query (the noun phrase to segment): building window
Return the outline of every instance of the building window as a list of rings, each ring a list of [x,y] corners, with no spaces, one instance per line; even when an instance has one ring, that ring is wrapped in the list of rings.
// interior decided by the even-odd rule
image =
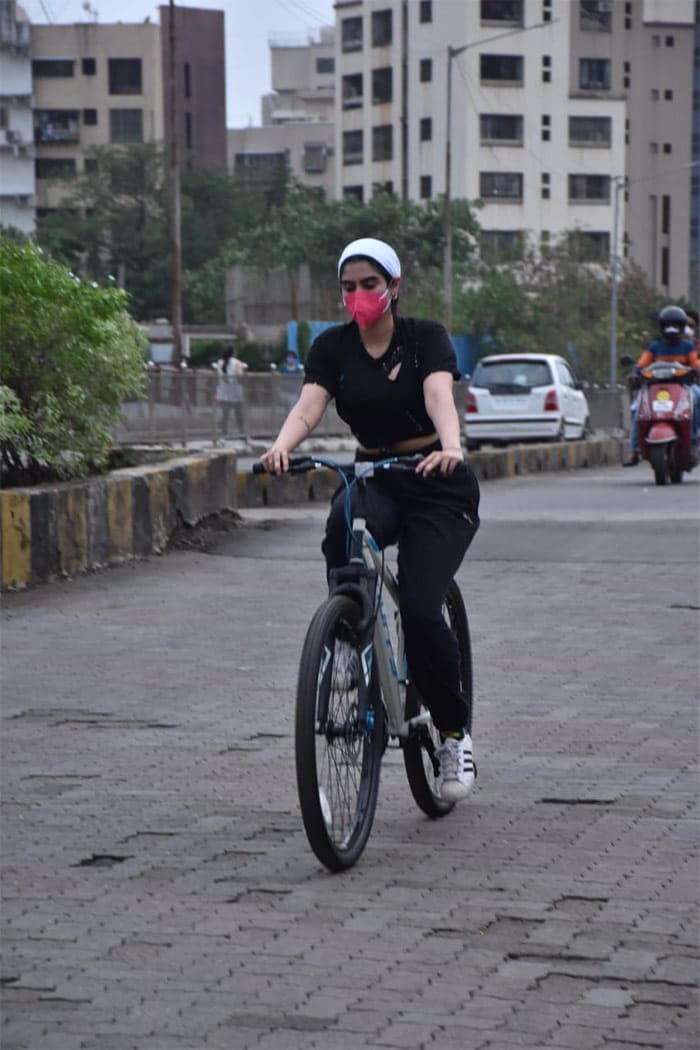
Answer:
[[[85,157],[84,162],[84,172],[87,174],[96,174],[99,169],[98,160],[94,157]]]
[[[542,83],[551,83],[551,56],[547,55],[542,55]]]
[[[141,59],[119,58],[117,59],[109,59],[108,63],[109,71],[109,93],[113,95],[136,94],[142,94]]]
[[[364,200],[364,191],[363,186],[359,185],[343,186],[343,195],[344,199],[354,200],[362,204]]]
[[[523,0],[480,0],[480,19],[481,23],[500,25],[502,24],[523,25]]]
[[[481,255],[484,260],[491,263],[500,263],[513,261],[522,258],[524,246],[524,238],[522,230],[482,230],[480,236]]]
[[[542,20],[544,23],[551,22],[552,18],[552,0],[543,0],[542,16]]]
[[[503,114],[480,114],[480,138],[482,144],[492,143],[514,145],[523,145],[523,117],[519,115]]]
[[[432,81],[432,59],[428,58],[420,59],[420,82],[424,83]]]
[[[568,175],[568,194],[570,203],[583,202],[608,203],[610,199],[610,177],[606,175]]]
[[[480,54],[480,78],[482,83],[492,82],[501,84],[522,85],[524,74],[524,56],[514,55]]]
[[[672,144],[670,143],[664,143],[663,146],[663,153],[666,154],[671,154],[672,152]]]
[[[516,201],[522,201],[523,177],[521,173],[495,172],[480,172],[480,197],[487,200],[492,199]]]
[[[387,103],[392,101],[393,84],[392,67],[385,67],[372,71],[372,104],[379,104]]]
[[[363,164],[363,130],[343,131],[343,165]]]
[[[139,143],[143,141],[143,109],[110,109],[110,143]]]
[[[579,70],[579,85],[581,90],[609,90],[610,86],[610,60],[606,59],[600,59],[584,58],[580,59]]]
[[[541,195],[542,199],[550,199],[551,182],[549,173],[543,172],[541,175]]]
[[[280,172],[287,168],[287,151],[277,153],[236,153],[234,160],[234,171],[241,181],[254,183],[258,186],[272,186],[278,180]]]
[[[346,75],[342,77],[342,105],[343,109],[347,109],[361,107],[363,103],[363,77],[361,73]]]
[[[34,110],[34,141],[39,144],[53,144],[76,143],[80,142],[79,119],[79,110]]]
[[[56,59],[35,59],[32,63],[32,75],[36,78],[52,77],[57,78],[70,77],[74,76],[74,59]]]
[[[610,234],[606,232],[598,232],[577,230],[567,235],[567,245],[569,253],[577,260],[583,262],[604,262],[608,260],[610,255]]]
[[[184,67],[184,96],[187,100],[191,98],[191,68],[189,62],[185,62]]]
[[[185,147],[191,151],[193,145],[192,122],[192,116],[191,112],[185,112]]]
[[[423,142],[432,140],[432,118],[428,117],[429,118],[421,118],[420,123],[420,141]]]
[[[76,163],[75,159],[61,158],[37,158],[35,161],[35,175],[37,179],[58,179],[71,177],[76,173]]]
[[[327,157],[328,151],[325,143],[307,142],[304,146],[303,166],[304,170],[307,174],[321,174],[325,172],[327,167]]]
[[[363,41],[362,21],[362,17],[352,17],[341,20],[341,49],[343,53],[361,50]]]
[[[390,45],[392,41],[392,9],[387,9],[373,12],[372,11],[371,22],[372,47],[382,47]]]
[[[393,196],[394,191],[393,180],[387,180],[382,183],[374,183],[374,194],[375,196],[379,193],[383,192],[387,194],[392,194]]]
[[[81,64],[82,74],[88,76],[96,75],[96,58],[83,58]]]
[[[623,88],[628,89],[630,88],[631,78],[631,64],[629,61],[625,61],[623,68]]]
[[[432,22],[432,0],[420,0],[419,7],[419,22],[423,24]]]
[[[671,218],[671,199],[669,195],[662,195],[661,233],[666,235],[670,234]]]
[[[376,162],[381,162],[393,159],[393,125],[380,125],[372,128],[372,160]]]
[[[543,114],[541,118],[541,137],[542,141],[551,141],[551,116],[547,114]]]
[[[612,122],[611,117],[603,116],[598,117],[588,116],[569,116],[569,147],[610,147],[612,138]]]
[[[335,62],[333,57],[321,56],[316,59],[316,72],[319,74],[332,74],[335,70]]]
[[[97,109],[83,109],[83,123],[87,126],[96,126],[98,123],[98,113]]]
[[[420,176],[420,186],[419,191],[420,199],[432,199],[432,177],[429,175]]]
[[[671,48],[675,46],[675,40],[674,36],[667,36],[665,39],[665,45],[667,48]]]
[[[594,31],[611,32],[612,6],[610,0],[581,0],[580,7],[580,29],[586,31]]]
[[[661,284],[666,287],[669,285],[670,279],[670,263],[669,250],[668,246],[663,246],[661,249]]]
[[[667,100],[673,100],[674,96],[673,90],[669,89],[665,90],[664,91],[664,99]]]

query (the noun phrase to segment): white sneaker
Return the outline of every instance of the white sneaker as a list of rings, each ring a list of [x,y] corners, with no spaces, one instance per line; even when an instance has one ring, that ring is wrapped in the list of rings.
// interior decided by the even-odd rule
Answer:
[[[336,639],[334,647],[333,666],[333,688],[340,690],[356,688],[359,682],[359,662],[356,649],[347,641]]]
[[[437,753],[440,763],[442,784],[441,789],[441,797],[447,802],[456,802],[464,798],[470,791],[474,784],[476,776],[476,768],[473,755],[473,747],[471,738],[466,732],[463,738],[459,739],[447,737],[438,749]]]

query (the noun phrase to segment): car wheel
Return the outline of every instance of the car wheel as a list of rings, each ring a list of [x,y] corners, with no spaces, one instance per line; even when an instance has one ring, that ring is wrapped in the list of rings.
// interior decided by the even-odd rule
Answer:
[[[590,421],[590,417],[587,416],[582,427],[580,438],[580,440],[585,440],[589,439],[592,435],[592,429]]]

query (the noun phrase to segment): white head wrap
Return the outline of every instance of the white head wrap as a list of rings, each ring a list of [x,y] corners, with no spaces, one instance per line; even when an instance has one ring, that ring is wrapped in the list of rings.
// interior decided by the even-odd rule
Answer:
[[[356,256],[364,256],[378,263],[393,279],[401,277],[401,266],[398,256],[392,247],[385,242],[374,238],[361,238],[351,242],[343,249],[338,264],[338,275],[339,279],[343,264],[348,258]]]

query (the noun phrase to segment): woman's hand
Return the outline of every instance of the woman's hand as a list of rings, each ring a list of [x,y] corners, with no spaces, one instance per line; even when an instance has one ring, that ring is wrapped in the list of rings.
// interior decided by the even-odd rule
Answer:
[[[422,474],[426,476],[437,470],[443,475],[447,475],[452,474],[457,467],[459,463],[464,462],[465,458],[464,453],[461,447],[453,447],[431,452],[416,466],[416,473]]]
[[[289,470],[289,449],[277,441],[260,457],[260,461],[269,473],[278,475]]]

